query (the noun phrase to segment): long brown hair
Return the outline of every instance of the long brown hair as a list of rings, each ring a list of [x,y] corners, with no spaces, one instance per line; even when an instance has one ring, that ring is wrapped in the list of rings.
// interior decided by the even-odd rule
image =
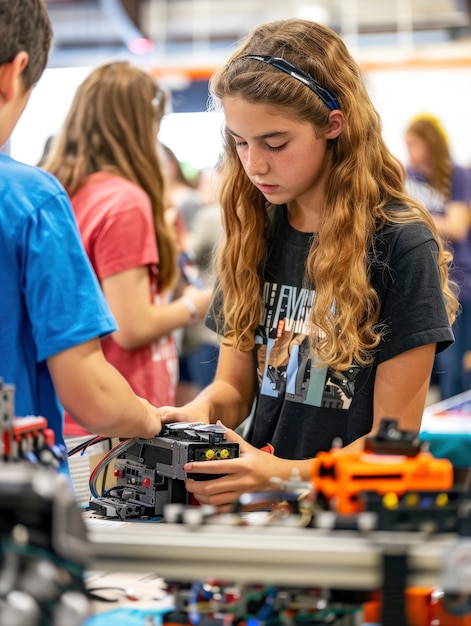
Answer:
[[[249,102],[267,104],[296,119],[310,122],[320,132],[327,127],[329,110],[317,95],[300,82],[267,64],[241,57],[248,54],[282,57],[301,68],[336,96],[344,117],[343,131],[338,138],[327,142],[330,171],[325,188],[325,207],[318,236],[314,238],[306,264],[306,276],[317,288],[311,319],[326,335],[314,348],[322,362],[338,369],[345,369],[355,360],[362,365],[371,362],[373,349],[380,343],[381,329],[377,326],[380,304],[369,278],[370,269],[368,257],[376,231],[386,222],[425,221],[436,237],[442,286],[450,321],[455,320],[457,300],[448,282],[448,267],[451,257],[444,249],[430,216],[404,189],[405,172],[402,164],[392,155],[382,138],[380,118],[369,97],[360,69],[337,34],[325,26],[301,19],[289,19],[260,25],[253,30],[225,66],[216,71],[210,81],[213,109],[218,108],[225,96],[238,96]],[[266,256],[270,208],[261,192],[250,182],[237,155],[233,138],[224,131],[221,204],[226,235],[218,257],[218,272],[220,287],[224,295],[225,342],[240,350],[250,350],[254,344],[254,333],[260,322],[262,306],[261,295],[262,270]],[[390,203],[406,205],[404,211],[392,211]]]
[[[415,118],[410,122],[405,134],[413,134],[420,138],[426,145],[428,158],[427,165],[427,171],[421,173],[425,174],[431,185],[437,190],[441,192],[446,199],[450,199],[453,164],[446,136],[439,122],[433,118],[424,116]]]
[[[81,188],[90,174],[105,171],[121,176],[141,187],[150,198],[159,253],[159,288],[163,289],[172,285],[177,275],[175,237],[165,219],[164,181],[157,153],[155,128],[162,118],[165,110],[166,95],[149,73],[123,60],[105,64],[93,70],[78,88],[62,129],[55,140],[43,166],[57,177],[71,196]]]

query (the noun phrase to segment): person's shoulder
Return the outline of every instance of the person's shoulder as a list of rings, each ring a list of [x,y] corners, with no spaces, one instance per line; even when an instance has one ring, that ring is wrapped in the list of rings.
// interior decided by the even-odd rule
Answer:
[[[140,195],[145,194],[144,190],[136,183],[124,177],[117,174],[105,172],[96,172],[88,177],[87,182],[110,190],[111,191],[119,193],[123,192]]]
[[[462,174],[469,175],[471,171],[470,168],[464,166],[455,162],[453,164],[453,171]]]
[[[25,179],[37,184],[41,183],[48,187],[58,189],[62,189],[62,187],[57,179],[51,174],[36,166],[15,160],[14,158],[6,154],[0,153],[0,175],[2,179],[10,176],[14,179],[22,180]]]
[[[469,184],[471,181],[471,170],[464,166],[454,163],[452,173],[453,181],[454,183],[463,181],[465,183]]]
[[[112,205],[122,209],[129,204],[134,205],[143,203],[147,205],[149,198],[146,192],[137,184],[119,175],[106,172],[97,172],[88,176],[84,185],[80,188],[76,194],[77,197],[91,197],[105,201],[113,200],[119,197],[119,202]]]
[[[434,235],[426,222],[419,218],[412,220],[400,220],[400,213],[406,210],[405,205],[398,204],[389,207],[389,212],[391,219],[384,223],[382,227],[378,230],[375,240],[377,246],[381,246],[387,248],[391,251],[393,250],[397,253],[404,253],[414,248],[435,240]]]
[[[35,166],[20,162],[5,154],[0,154],[0,195],[9,198],[12,203],[18,200],[24,205],[32,204],[37,207],[46,203],[51,199],[59,196],[66,197],[66,193],[59,181],[51,174]]]
[[[406,170],[407,177],[406,178],[406,187],[409,192],[414,196],[422,187],[426,186],[426,187],[430,186],[430,183],[421,172],[411,167],[407,167]]]

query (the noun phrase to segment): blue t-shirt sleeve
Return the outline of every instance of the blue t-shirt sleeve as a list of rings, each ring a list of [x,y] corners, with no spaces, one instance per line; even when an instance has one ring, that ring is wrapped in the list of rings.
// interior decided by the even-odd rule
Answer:
[[[42,205],[29,214],[22,233],[22,246],[26,253],[21,276],[26,305],[33,328],[33,334],[37,350],[37,358],[39,362],[55,354],[96,337],[100,337],[114,331],[117,327],[82,244],[75,218],[67,195],[60,191],[56,194],[49,196]]]

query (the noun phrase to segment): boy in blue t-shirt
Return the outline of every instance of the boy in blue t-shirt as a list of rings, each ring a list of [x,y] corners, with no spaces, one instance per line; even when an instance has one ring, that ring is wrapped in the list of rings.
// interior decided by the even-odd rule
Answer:
[[[0,379],[15,386],[15,416],[40,415],[46,418],[59,444],[63,443],[63,407],[87,430],[104,436],[127,437],[152,437],[161,431],[158,409],[136,396],[124,378],[105,360],[99,338],[116,330],[116,323],[110,312],[84,250],[67,195],[56,179],[42,170],[18,162],[0,152],[0,288],[1,292],[0,323]],[[43,0],[0,0],[0,147],[6,144],[29,99],[31,92],[46,66],[52,38],[51,25]]]

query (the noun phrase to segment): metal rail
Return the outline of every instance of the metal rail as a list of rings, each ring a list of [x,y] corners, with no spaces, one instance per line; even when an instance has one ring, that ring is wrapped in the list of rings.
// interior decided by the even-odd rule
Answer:
[[[94,519],[88,519],[87,524],[92,556],[92,569],[122,571],[153,572],[166,579],[191,580],[207,578],[229,579],[243,583],[263,583],[367,590],[380,588],[383,580],[383,555],[407,555],[409,576],[408,585],[440,586],[442,576],[444,556],[456,541],[455,535],[437,535],[427,536],[421,533],[371,532],[367,534],[344,531],[325,531],[316,529],[292,527],[231,527],[216,525],[193,526],[166,523],[124,522],[94,523]]]

